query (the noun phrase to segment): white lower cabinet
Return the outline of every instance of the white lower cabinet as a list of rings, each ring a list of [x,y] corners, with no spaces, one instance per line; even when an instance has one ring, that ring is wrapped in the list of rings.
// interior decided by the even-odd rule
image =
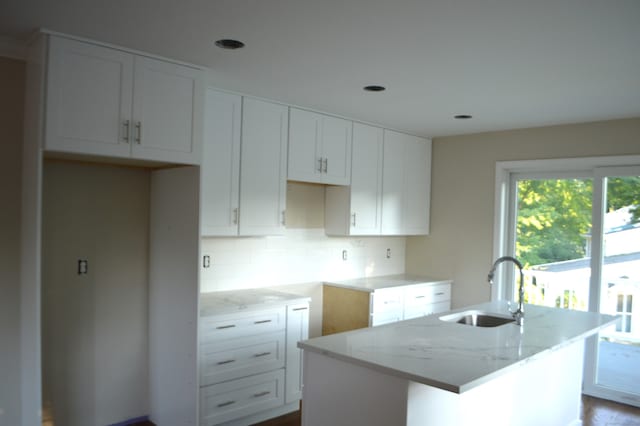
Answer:
[[[200,320],[200,426],[222,425],[248,425],[297,410],[302,396],[302,352],[297,346],[298,341],[308,339],[309,317],[309,303],[307,299],[298,299],[289,304],[278,306],[245,308],[240,312],[203,316]]]
[[[268,409],[277,407],[284,404],[284,368],[278,370],[225,382],[202,388],[200,392],[201,426],[211,426],[245,417]]]

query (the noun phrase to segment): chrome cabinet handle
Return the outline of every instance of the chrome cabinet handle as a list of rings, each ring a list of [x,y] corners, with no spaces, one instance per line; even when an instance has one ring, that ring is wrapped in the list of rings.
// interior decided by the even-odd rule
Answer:
[[[442,292],[438,292],[434,294],[437,296],[443,295],[446,293]]]
[[[123,134],[122,138],[125,143],[129,143],[130,124],[130,120],[124,120],[123,123]]]
[[[352,226],[355,227],[356,227],[356,214],[355,212],[351,214],[352,218]]]
[[[135,139],[136,143],[141,144],[142,133],[141,130],[141,122],[139,121],[135,123],[136,131],[136,137]]]
[[[271,352],[262,352],[264,353],[259,353],[254,355],[254,357],[259,358],[257,357],[262,357],[267,356],[271,354]]]
[[[238,224],[239,214],[239,210],[238,208],[234,208],[233,211],[233,224]]]
[[[286,225],[286,210],[283,210],[282,213],[282,218],[281,223],[283,226]]]
[[[323,158],[321,157],[319,157],[317,161],[318,161],[318,172],[321,173],[323,172]]]
[[[217,362],[217,365],[222,365],[232,363],[236,361],[233,359],[229,359],[231,360],[226,360]]]
[[[291,309],[294,311],[299,311],[306,310],[309,308],[305,307],[299,307],[301,308],[297,308]]]
[[[419,296],[414,297],[417,299],[425,298],[427,296],[421,295]]]
[[[270,391],[265,391],[261,392],[258,393],[252,395],[256,398],[260,397],[265,396],[271,393]]]
[[[228,402],[224,402],[216,405],[218,406],[216,407],[223,407],[231,405],[235,403],[237,401],[226,401]]]
[[[272,322],[272,320],[261,320],[257,321],[254,321],[254,324],[262,324]]]
[[[326,174],[328,171],[328,158],[324,158],[323,163],[324,164],[323,171]]]
[[[223,329],[234,328],[235,326],[233,323],[232,325],[228,325],[220,326],[216,327],[216,329]]]

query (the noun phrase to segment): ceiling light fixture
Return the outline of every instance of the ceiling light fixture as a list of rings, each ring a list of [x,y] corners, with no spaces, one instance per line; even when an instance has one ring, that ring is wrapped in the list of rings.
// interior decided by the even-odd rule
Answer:
[[[386,88],[382,86],[376,85],[368,85],[363,88],[363,90],[371,92],[380,92],[386,90]]]
[[[454,118],[457,119],[461,120],[470,119],[472,118],[472,115],[464,114],[458,114],[460,115],[455,115]]]
[[[220,48],[229,50],[233,50],[241,48],[242,48],[246,45],[242,42],[237,40],[231,39],[222,39],[215,41],[215,45]]]

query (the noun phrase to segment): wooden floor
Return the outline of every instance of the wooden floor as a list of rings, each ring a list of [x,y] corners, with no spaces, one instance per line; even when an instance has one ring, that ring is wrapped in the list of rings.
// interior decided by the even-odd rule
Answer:
[[[625,405],[583,395],[582,402],[583,402],[582,413],[583,426],[640,426],[640,408]],[[297,426],[301,425],[300,410],[293,413],[264,422],[258,424],[255,426]]]

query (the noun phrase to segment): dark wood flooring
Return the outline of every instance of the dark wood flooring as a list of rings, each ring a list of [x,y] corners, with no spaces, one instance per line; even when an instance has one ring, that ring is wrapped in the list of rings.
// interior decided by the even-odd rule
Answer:
[[[583,426],[640,426],[640,408],[617,403],[601,399],[583,395],[582,402],[582,414]],[[253,426],[301,426],[301,412],[297,411],[286,415],[257,424]]]

